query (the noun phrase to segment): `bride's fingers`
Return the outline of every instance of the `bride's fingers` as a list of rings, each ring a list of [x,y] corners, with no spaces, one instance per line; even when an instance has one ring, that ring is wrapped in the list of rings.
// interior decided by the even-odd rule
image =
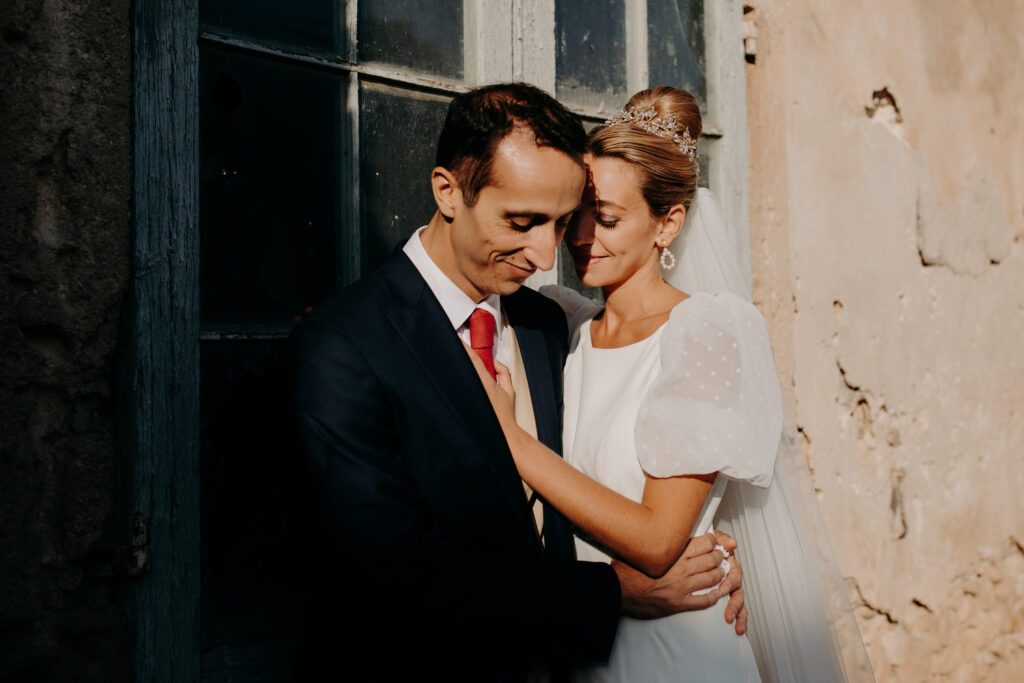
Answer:
[[[490,372],[487,369],[483,362],[474,350],[467,344],[463,341],[462,343],[473,365],[481,379],[485,378],[491,378]]]
[[[510,370],[503,364],[497,361],[494,363],[496,371],[496,379],[499,386],[507,393],[514,396],[514,390],[511,378]]]

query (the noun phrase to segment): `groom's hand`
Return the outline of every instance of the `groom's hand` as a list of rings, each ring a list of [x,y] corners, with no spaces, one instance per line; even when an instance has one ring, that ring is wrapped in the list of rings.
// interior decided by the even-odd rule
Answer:
[[[611,563],[619,578],[622,591],[622,614],[637,618],[656,618],[684,611],[703,609],[712,605],[729,590],[738,595],[737,615],[742,612],[744,623],[746,618],[742,603],[742,593],[737,580],[715,590],[726,574],[719,566],[724,557],[722,551],[715,549],[715,545],[721,545],[730,552],[737,544],[731,537],[710,533],[691,539],[679,560],[662,577],[654,579],[618,561]],[[709,592],[701,594],[693,593],[710,588]],[[731,598],[729,607],[735,607]]]
[[[718,588],[720,594],[729,594],[729,599],[725,612],[725,622],[735,625],[735,631],[737,635],[742,635],[746,632],[747,622],[747,609],[744,603],[744,595],[742,587],[742,568],[734,553],[727,559],[731,566],[729,573]],[[715,532],[731,539],[731,538],[721,532]]]

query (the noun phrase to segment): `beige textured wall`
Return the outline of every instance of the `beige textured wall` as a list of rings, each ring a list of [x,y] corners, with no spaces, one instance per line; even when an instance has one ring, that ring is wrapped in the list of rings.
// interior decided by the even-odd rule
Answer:
[[[754,293],[769,322],[780,371],[792,399],[822,506],[878,680],[1024,681],[1024,205],[1024,2],[989,0],[974,2],[851,0],[822,2],[763,0],[752,11],[758,34],[756,63],[747,67]],[[884,106],[871,113],[873,92],[886,87],[900,111]]]

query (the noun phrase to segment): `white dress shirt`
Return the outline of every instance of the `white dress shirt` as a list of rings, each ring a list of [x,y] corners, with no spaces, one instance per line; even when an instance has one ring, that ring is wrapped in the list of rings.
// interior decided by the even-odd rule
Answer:
[[[461,340],[470,345],[470,335],[468,320],[475,309],[482,308],[493,315],[496,323],[493,351],[495,360],[508,367],[510,363],[510,349],[500,304],[500,296],[492,293],[481,302],[475,302],[455,284],[451,280],[430,257],[421,241],[421,234],[426,225],[415,232],[404,245],[403,250],[421,275],[439,302]]]

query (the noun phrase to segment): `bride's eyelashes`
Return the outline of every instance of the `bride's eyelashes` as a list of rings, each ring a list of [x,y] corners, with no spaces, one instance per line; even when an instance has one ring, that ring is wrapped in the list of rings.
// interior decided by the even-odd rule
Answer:
[[[619,218],[602,214],[598,212],[594,216],[595,222],[605,228],[615,228],[618,224],[620,220]]]

